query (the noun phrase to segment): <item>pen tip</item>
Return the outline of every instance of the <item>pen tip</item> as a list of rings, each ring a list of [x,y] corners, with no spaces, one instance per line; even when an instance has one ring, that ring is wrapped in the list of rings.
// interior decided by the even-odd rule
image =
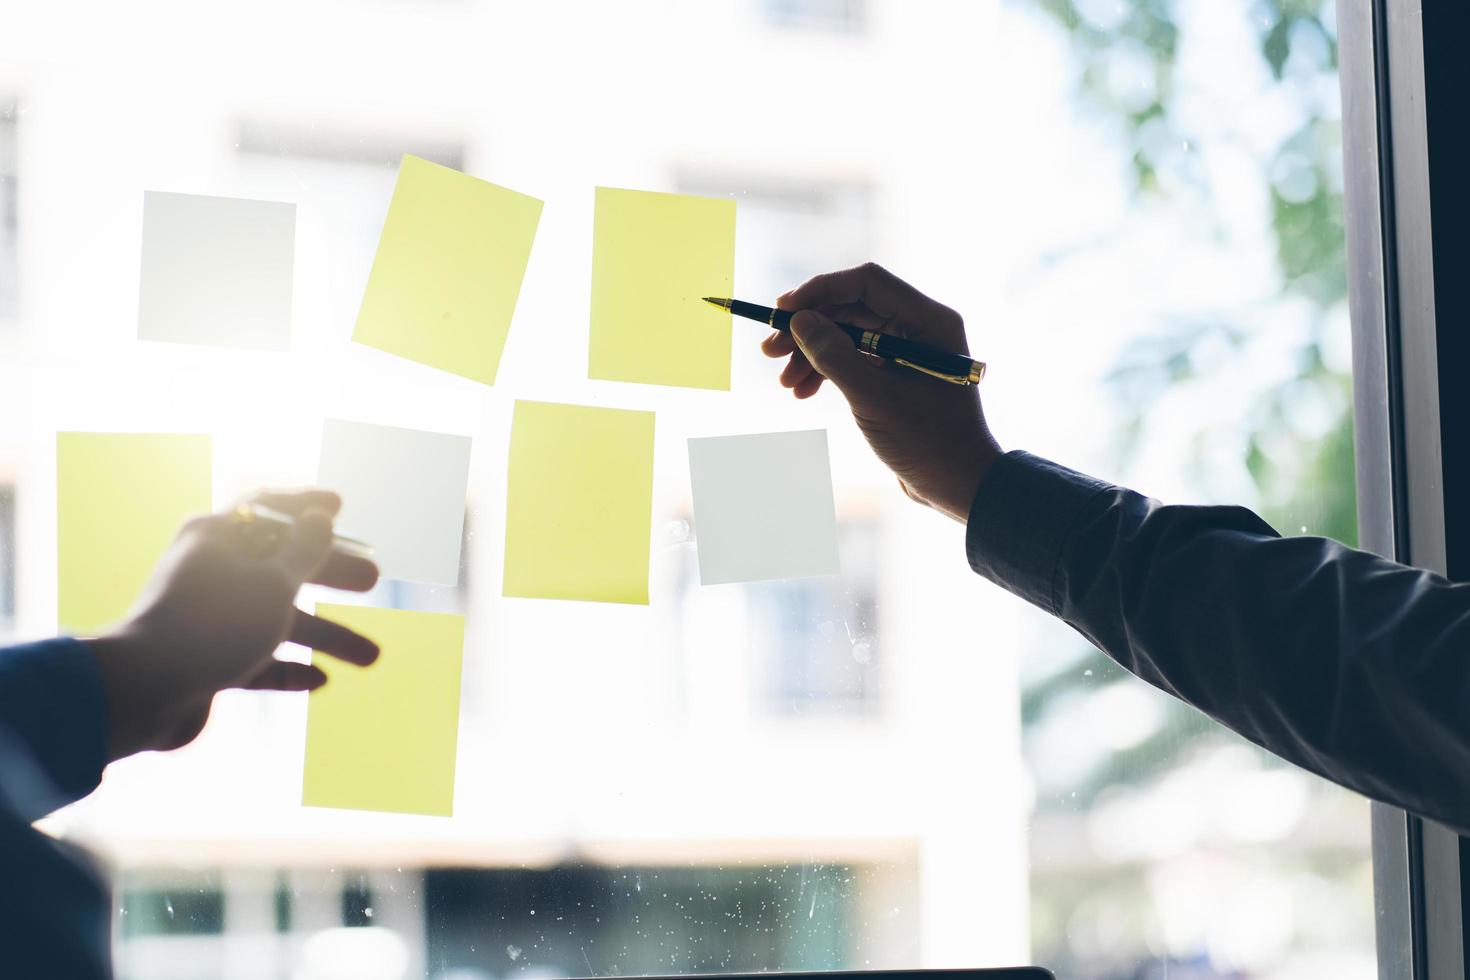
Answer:
[[[713,297],[703,297],[704,301],[710,304],[723,309],[729,309],[730,300]]]

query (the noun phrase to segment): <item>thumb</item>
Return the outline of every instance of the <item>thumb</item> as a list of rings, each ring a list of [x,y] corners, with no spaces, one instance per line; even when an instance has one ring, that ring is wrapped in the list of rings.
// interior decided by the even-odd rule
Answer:
[[[298,582],[306,582],[320,569],[330,555],[333,535],[331,518],[325,511],[318,509],[308,509],[297,516],[291,534],[277,555],[277,560],[290,576]]]
[[[835,383],[850,401],[865,394],[872,377],[873,366],[835,322],[819,312],[803,311],[793,315],[790,325],[792,335],[802,352],[817,371]]]

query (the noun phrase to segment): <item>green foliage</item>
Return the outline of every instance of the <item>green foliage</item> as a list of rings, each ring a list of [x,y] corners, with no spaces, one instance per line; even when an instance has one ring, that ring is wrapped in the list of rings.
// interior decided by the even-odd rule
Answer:
[[[1272,78],[1302,108],[1303,123],[1286,137],[1268,158],[1270,216],[1283,298],[1304,300],[1311,327],[1286,380],[1256,395],[1248,408],[1242,461],[1257,488],[1261,513],[1284,533],[1323,534],[1352,544],[1356,535],[1350,379],[1331,372],[1323,358],[1323,332],[1347,293],[1342,191],[1336,184],[1340,138],[1337,121],[1323,116],[1317,104],[1322,73],[1336,70],[1338,47],[1327,16],[1332,0],[1259,0],[1251,11],[1259,32],[1259,50]],[[1174,77],[1183,32],[1173,0],[1123,0],[1104,28],[1084,17],[1085,6],[1070,0],[1029,0],[1067,32],[1081,69],[1079,97],[1115,124],[1131,155],[1135,195],[1162,200],[1165,186],[1198,188],[1208,195],[1192,162],[1171,152],[1192,136],[1181,131],[1173,113]],[[1117,446],[1125,463],[1149,435],[1149,414],[1165,393],[1209,380],[1220,359],[1202,355],[1209,349],[1246,350],[1261,328],[1222,312],[1136,340],[1125,351],[1107,380],[1128,414]],[[1106,762],[1069,793],[1067,806],[1085,807],[1112,782],[1146,782],[1219,735],[1218,729],[1193,710],[1171,703],[1164,724],[1151,737]],[[1023,697],[1023,725],[1037,725],[1057,704],[1111,683],[1120,668],[1100,666],[1101,658],[1090,654],[1083,667],[1074,664],[1028,688]],[[1153,71],[1153,98],[1145,105],[1129,104],[1108,87],[1108,61],[1122,47],[1136,59],[1141,51]],[[1316,407],[1317,422],[1302,424],[1302,405]],[[1324,427],[1319,419],[1323,405],[1333,413]]]
[[[1316,32],[1325,42],[1331,54],[1331,64],[1335,67],[1337,59],[1337,40],[1325,24],[1321,15],[1322,4],[1316,0],[1277,0],[1263,4],[1268,25],[1261,38],[1262,54],[1278,82],[1283,78],[1285,65],[1291,53],[1291,36],[1294,29],[1304,27]]]
[[[1253,21],[1260,26],[1260,51],[1276,82],[1299,95],[1306,121],[1282,141],[1269,163],[1270,207],[1283,295],[1309,300],[1320,322],[1347,294],[1342,192],[1333,179],[1341,140],[1336,121],[1322,117],[1314,103],[1313,79],[1295,80],[1287,69],[1295,54],[1304,58],[1304,71],[1335,71],[1338,48],[1325,14],[1332,0],[1259,0]],[[1157,174],[1169,169],[1187,181],[1192,176],[1177,159],[1158,157],[1159,147],[1179,146],[1189,135],[1179,132],[1169,109],[1181,34],[1172,0],[1119,0],[1123,7],[1107,30],[1085,19],[1075,0],[1032,0],[1067,31],[1082,66],[1080,95],[1114,120],[1131,149],[1136,193],[1162,195]],[[1297,375],[1261,395],[1251,412],[1245,463],[1261,493],[1263,508],[1290,526],[1298,505],[1307,507],[1319,519],[1294,521],[1351,542],[1354,538],[1352,447],[1349,399],[1339,398],[1339,419],[1326,439],[1289,434],[1299,455],[1288,459],[1264,449],[1290,429],[1289,400],[1319,390],[1346,391],[1346,379],[1334,377],[1323,367],[1319,340],[1314,339],[1299,353]],[[1147,434],[1147,415],[1158,398],[1171,389],[1206,377],[1193,353],[1221,336],[1235,349],[1250,342],[1255,326],[1214,320],[1177,327],[1165,334],[1141,338],[1126,351],[1110,378],[1116,394],[1132,413],[1119,447],[1125,461]],[[1142,46],[1156,74],[1156,100],[1141,110],[1123,105],[1105,84],[1105,61],[1118,46]],[[1164,126],[1170,138],[1145,138],[1150,127]]]
[[[1342,193],[1332,187],[1328,162],[1340,152],[1340,134],[1335,124],[1313,117],[1281,145],[1274,159],[1271,172],[1272,227],[1277,240],[1278,260],[1284,279],[1284,291],[1305,296],[1324,309],[1343,299],[1347,293],[1344,219]]]

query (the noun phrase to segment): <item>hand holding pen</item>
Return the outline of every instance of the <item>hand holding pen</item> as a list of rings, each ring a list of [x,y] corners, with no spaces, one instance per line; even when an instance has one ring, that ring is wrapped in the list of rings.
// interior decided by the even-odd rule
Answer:
[[[953,384],[978,385],[986,373],[986,365],[964,354],[948,350],[884,330],[891,325],[886,321],[878,329],[867,329],[850,323],[838,321],[834,325],[849,337],[857,348],[867,354],[887,359],[900,366]],[[791,320],[796,311],[776,309],[728,298],[705,297],[704,301],[741,317],[763,323],[781,332],[789,332]]]
[[[289,641],[352,664],[370,665],[379,653],[373,641],[294,606],[298,590],[307,583],[360,592],[373,587],[379,574],[364,543],[334,534],[333,523],[342,501],[335,493],[321,490],[261,492],[230,511],[196,518],[185,525],[160,561],[128,619],[102,635],[85,641],[97,662],[107,707],[109,760],[141,751],[174,749],[193,740],[205,725],[215,693],[227,688],[280,691],[311,691],[328,681],[318,666],[273,658],[278,645]]]
[[[968,359],[968,347],[963,321],[957,312],[936,302],[875,264],[817,276],[776,300],[778,309],[792,312],[788,332],[774,332],[761,345],[769,357],[790,357],[779,381],[799,398],[810,398],[829,378],[846,398],[859,427],[879,458],[894,471],[907,495],[964,523],[984,473],[1001,452],[986,423],[977,388],[972,384],[948,384],[888,360],[878,360],[862,352],[838,323],[915,342]]]

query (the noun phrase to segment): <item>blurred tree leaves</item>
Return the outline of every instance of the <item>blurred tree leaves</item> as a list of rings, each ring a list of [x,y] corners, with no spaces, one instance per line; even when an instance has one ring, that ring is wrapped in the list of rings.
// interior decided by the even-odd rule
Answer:
[[[1300,110],[1300,120],[1266,156],[1265,171],[1281,298],[1304,310],[1306,339],[1290,355],[1290,370],[1271,374],[1283,379],[1252,394],[1241,439],[1242,463],[1259,493],[1259,510],[1281,533],[1318,533],[1353,544],[1356,535],[1350,379],[1332,370],[1325,355],[1328,330],[1343,328],[1340,312],[1347,293],[1339,122],[1323,111],[1323,80],[1335,80],[1338,49],[1331,18],[1333,0],[1230,0],[1240,3],[1258,33],[1259,51],[1274,85]],[[1117,129],[1130,155],[1134,194],[1167,203],[1169,187],[1208,190],[1192,155],[1177,152],[1195,139],[1175,117],[1176,74],[1187,25],[1181,0],[1022,0],[1043,12],[1067,34],[1080,68],[1078,98]],[[1149,415],[1164,396],[1185,386],[1206,384],[1214,373],[1231,369],[1215,353],[1222,348],[1247,355],[1264,327],[1221,311],[1141,337],[1126,348],[1109,376],[1110,387],[1127,414],[1117,447],[1126,463],[1149,436]],[[1212,724],[1184,706],[1171,701],[1160,729],[1133,747],[1103,762],[1059,799],[1038,801],[1040,806],[1087,807],[1110,783],[1142,783],[1183,762],[1196,749],[1225,737]],[[1113,682],[1120,670],[1093,654],[1028,687],[1023,696],[1023,725],[1043,724],[1049,710]],[[1125,87],[1115,77],[1120,56],[1130,65]]]
[[[1245,465],[1261,494],[1262,515],[1287,534],[1302,527],[1355,543],[1355,525],[1350,404],[1345,381],[1326,368],[1322,347],[1329,313],[1345,300],[1347,288],[1338,122],[1324,116],[1318,104],[1321,77],[1337,72],[1338,45],[1329,19],[1332,0],[1257,0],[1250,13],[1259,31],[1260,53],[1277,85],[1295,96],[1305,121],[1276,147],[1266,174],[1282,295],[1308,300],[1314,313],[1313,336],[1296,355],[1297,375],[1261,395],[1250,413]],[[1172,151],[1192,139],[1176,125],[1172,105],[1182,29],[1175,0],[1030,0],[1066,30],[1081,65],[1079,96],[1113,119],[1130,149],[1136,193],[1162,196],[1159,174],[1172,169],[1183,182],[1197,180],[1192,165]],[[1201,358],[1194,356],[1202,344],[1221,337],[1236,349],[1253,339],[1251,323],[1211,322],[1136,341],[1112,373],[1113,389],[1131,413],[1120,446],[1126,459],[1145,437],[1148,411],[1168,388],[1201,380]],[[1109,65],[1120,48],[1147,59],[1154,76],[1147,105],[1119,96],[1119,86],[1109,83]],[[1295,432],[1291,400],[1308,399],[1338,403],[1337,417],[1326,439],[1317,431]]]

